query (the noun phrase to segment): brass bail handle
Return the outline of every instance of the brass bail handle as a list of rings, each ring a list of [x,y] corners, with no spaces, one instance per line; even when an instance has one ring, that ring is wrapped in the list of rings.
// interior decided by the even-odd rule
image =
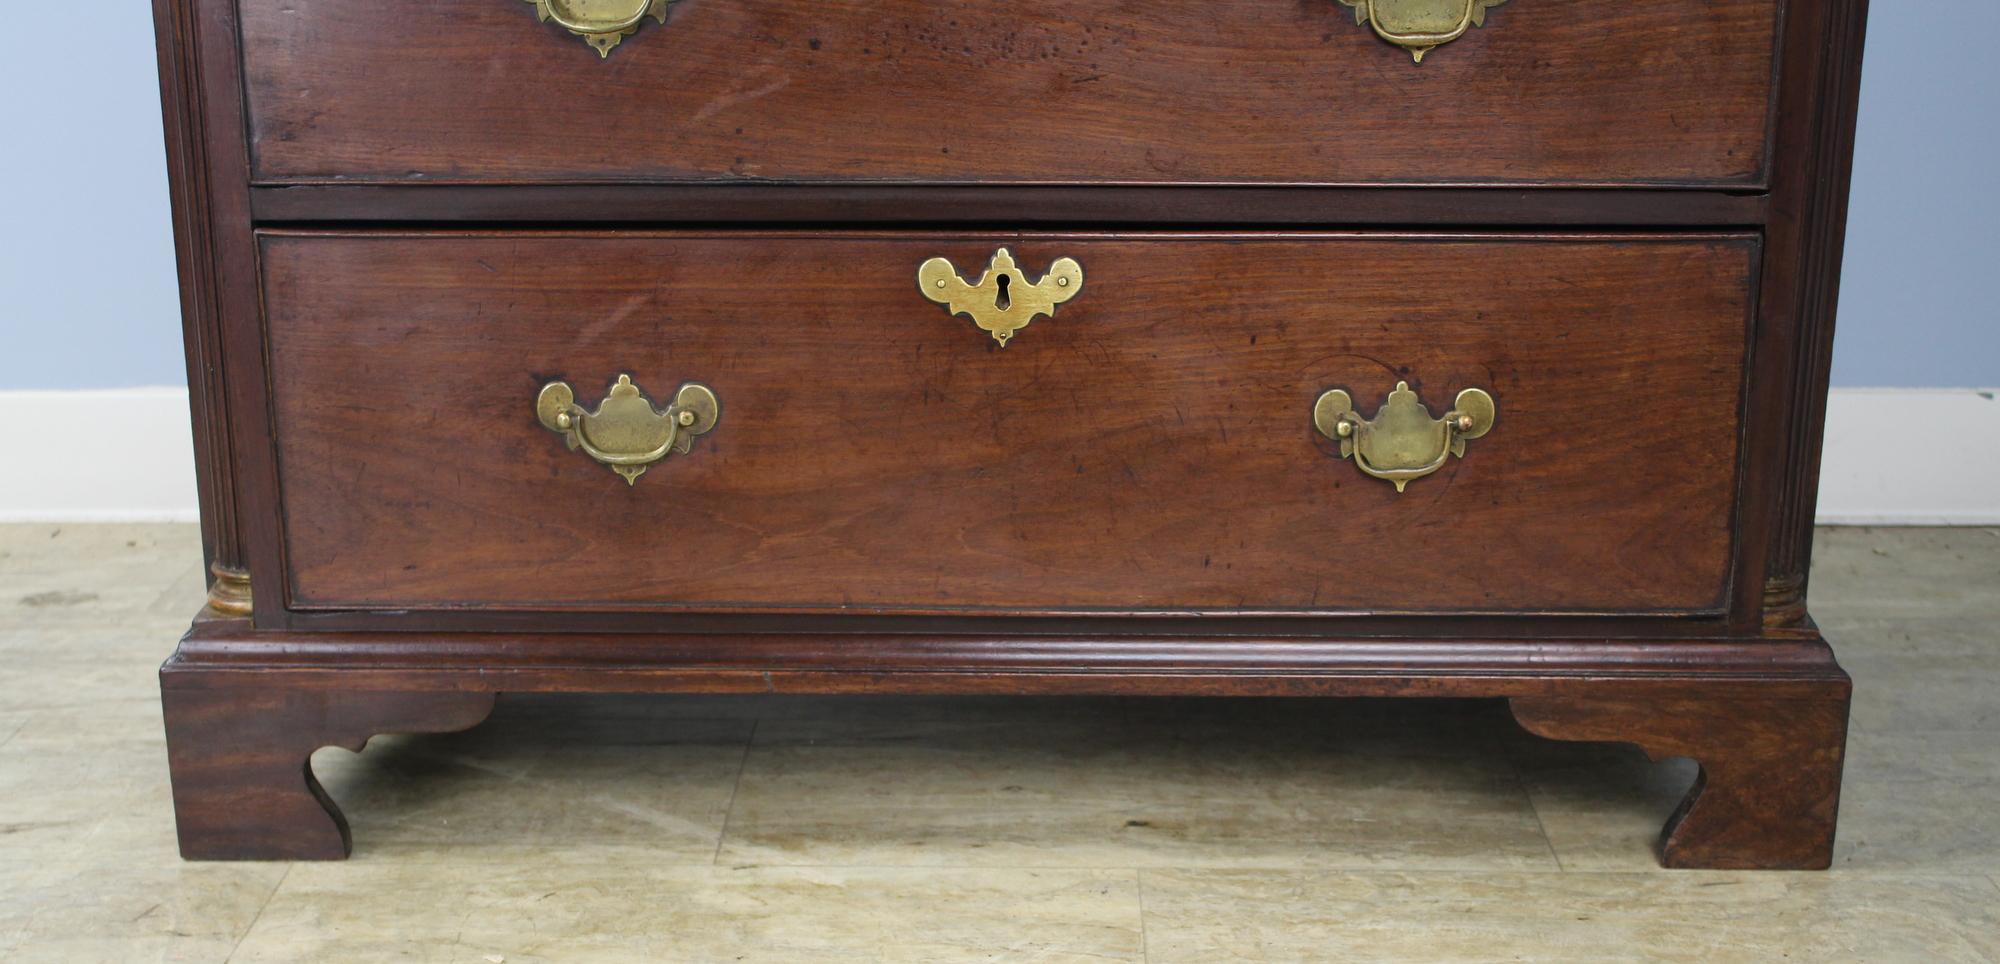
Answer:
[[[583,39],[604,58],[625,38],[635,33],[648,15],[662,24],[666,22],[667,7],[674,0],[525,0],[536,6],[539,19],[544,22],[552,22]]]
[[[941,257],[926,260],[918,269],[918,289],[930,300],[945,305],[950,314],[966,316],[1004,348],[1017,332],[1042,315],[1053,316],[1056,307],[1079,294],[1083,283],[1083,271],[1078,261],[1067,257],[1054,260],[1042,278],[1033,282],[1020,270],[1009,250],[1001,247],[991,259],[987,269],[977,282],[967,284],[949,260]]]
[[[1357,23],[1368,23],[1383,40],[1403,48],[1419,63],[1432,49],[1457,39],[1474,26],[1483,26],[1487,9],[1501,5],[1506,0],[1337,0],[1354,10]]]
[[[1405,382],[1399,382],[1374,417],[1365,419],[1355,410],[1352,398],[1345,390],[1333,389],[1321,394],[1314,407],[1314,426],[1326,437],[1339,441],[1341,458],[1351,458],[1365,474],[1391,482],[1400,494],[1411,481],[1436,472],[1451,456],[1464,457],[1466,441],[1485,436],[1493,427],[1497,414],[1494,398],[1479,388],[1467,388],[1459,393],[1451,410],[1441,419],[1433,419],[1429,410]]]
[[[719,420],[719,402],[711,389],[698,383],[685,383],[677,390],[675,401],[662,410],[657,409],[627,374],[621,374],[594,412],[577,405],[572,387],[564,381],[551,382],[542,388],[536,400],[537,418],[546,429],[563,436],[570,450],[579,450],[623,477],[630,486],[654,464],[675,453],[688,454],[694,437],[708,433]]]

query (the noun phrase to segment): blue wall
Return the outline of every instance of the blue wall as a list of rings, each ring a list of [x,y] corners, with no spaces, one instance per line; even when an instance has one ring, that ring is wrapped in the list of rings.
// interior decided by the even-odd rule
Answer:
[[[150,5],[131,1],[79,28],[53,31],[36,28],[15,15],[0,35],[0,129],[8,140],[0,148],[0,389],[115,387],[178,385],[185,381]],[[64,16],[81,15],[82,8],[64,4]]]
[[[2000,180],[1993,175],[2000,147],[2000,5],[1995,0],[1873,0],[1870,17],[1833,376],[1836,385],[1995,387],[2000,385]]]
[[[179,384],[183,377],[150,18],[138,3],[114,17],[99,18],[83,41],[20,26],[0,31],[0,126],[12,140],[0,153],[0,389],[117,387]],[[1987,173],[2000,153],[2000,4],[1992,0],[1930,0],[1917,12],[1907,1],[1875,0],[1870,30],[1841,318],[1833,375],[1836,385],[2000,387],[2000,296],[2000,185]]]

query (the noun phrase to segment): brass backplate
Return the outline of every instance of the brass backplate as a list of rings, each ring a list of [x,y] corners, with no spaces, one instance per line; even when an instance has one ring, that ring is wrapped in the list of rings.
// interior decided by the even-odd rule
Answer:
[[[1030,282],[1006,248],[1000,248],[992,258],[986,272],[975,283],[967,284],[947,258],[931,258],[919,266],[918,285],[926,298],[945,305],[952,314],[967,316],[1004,348],[1015,333],[1040,316],[1053,315],[1056,306],[1076,296],[1083,284],[1083,271],[1076,259],[1058,258],[1039,281]]]
[[[1337,0],[1354,9],[1357,23],[1369,23],[1381,38],[1406,49],[1419,64],[1429,51],[1464,35],[1471,27],[1484,25],[1487,9],[1500,5],[1507,0]]]
[[[543,22],[554,22],[581,38],[604,58],[625,38],[634,34],[648,15],[665,24],[668,6],[674,0],[525,0],[537,8],[538,18]]]
[[[1315,427],[1325,436],[1339,441],[1341,457],[1352,458],[1365,474],[1392,482],[1399,493],[1412,481],[1433,473],[1443,466],[1449,456],[1464,457],[1466,440],[1481,438],[1491,430],[1497,415],[1494,399],[1482,389],[1468,388],[1459,393],[1452,408],[1441,420],[1432,417],[1430,411],[1405,382],[1399,382],[1372,419],[1363,419],[1354,409],[1353,399],[1346,390],[1332,389],[1319,396],[1314,409]]]
[[[546,428],[564,436],[570,450],[580,450],[620,475],[631,485],[654,464],[674,453],[687,454],[694,438],[711,430],[719,419],[719,403],[714,393],[704,385],[689,382],[680,387],[672,404],[659,411],[626,374],[621,374],[595,412],[577,406],[573,389],[565,382],[551,382],[541,389],[536,404],[538,421]]]

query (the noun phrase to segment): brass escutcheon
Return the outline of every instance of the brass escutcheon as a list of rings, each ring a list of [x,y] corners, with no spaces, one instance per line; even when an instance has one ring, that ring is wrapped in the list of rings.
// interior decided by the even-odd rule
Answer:
[[[553,22],[580,37],[604,58],[608,57],[610,50],[638,30],[645,17],[651,16],[664,25],[666,21],[667,9],[672,0],[525,0],[536,6],[538,17],[542,22]]]
[[[1433,473],[1443,466],[1449,456],[1464,457],[1466,441],[1484,436],[1493,426],[1496,416],[1495,402],[1486,391],[1469,387],[1457,395],[1453,409],[1442,419],[1433,419],[1428,407],[1401,381],[1372,419],[1363,419],[1355,410],[1350,394],[1338,388],[1320,395],[1314,407],[1314,425],[1325,436],[1339,441],[1342,458],[1352,457],[1359,468],[1368,475],[1392,482],[1400,494],[1409,482]]]
[[[1369,23],[1381,38],[1407,50],[1419,64],[1429,51],[1464,35],[1471,27],[1484,25],[1487,9],[1503,4],[1506,0],[1337,0],[1354,9],[1357,23]]]
[[[719,417],[719,402],[710,388],[694,382],[681,385],[673,403],[659,412],[627,375],[621,374],[594,413],[576,404],[573,389],[564,381],[551,382],[541,389],[536,404],[538,419],[545,428],[564,436],[571,451],[579,449],[617,473],[631,485],[655,463],[676,452],[686,455],[694,437],[711,431]]]
[[[1073,298],[1082,289],[1083,273],[1080,264],[1072,258],[1056,259],[1041,280],[1030,283],[1006,248],[1000,248],[992,258],[987,270],[976,283],[966,284],[947,258],[931,258],[919,266],[918,287],[928,299],[946,305],[950,314],[970,317],[980,329],[988,331],[1003,349],[1015,333],[1041,315],[1053,315],[1056,306]]]

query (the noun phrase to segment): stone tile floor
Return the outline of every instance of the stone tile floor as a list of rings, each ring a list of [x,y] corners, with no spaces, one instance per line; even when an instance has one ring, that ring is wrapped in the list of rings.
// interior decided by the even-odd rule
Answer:
[[[355,859],[337,864],[184,864],[175,849],[154,672],[201,598],[198,544],[193,526],[0,526],[0,960],[92,961],[993,960],[2000,960],[2000,530],[1823,530],[1813,607],[1858,683],[1836,870],[1821,874],[1668,873],[1654,867],[1651,839],[1694,775],[1685,760],[1653,765],[1631,747],[1549,743],[1521,734],[1497,704],[1050,699],[506,698],[489,724],[453,737],[379,738],[362,754],[322,750],[314,764],[355,825]]]

